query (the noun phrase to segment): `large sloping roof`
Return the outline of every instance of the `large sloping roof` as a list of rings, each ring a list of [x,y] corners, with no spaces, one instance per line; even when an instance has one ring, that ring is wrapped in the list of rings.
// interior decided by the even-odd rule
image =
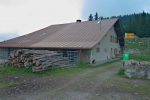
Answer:
[[[72,23],[55,25],[50,26],[40,30],[34,32],[26,35],[11,39],[0,43],[0,47],[7,47],[26,48],[50,48],[65,49],[69,48],[74,49],[89,49],[96,45],[103,37],[116,22],[119,19],[105,19],[107,20],[95,21],[89,21]]]

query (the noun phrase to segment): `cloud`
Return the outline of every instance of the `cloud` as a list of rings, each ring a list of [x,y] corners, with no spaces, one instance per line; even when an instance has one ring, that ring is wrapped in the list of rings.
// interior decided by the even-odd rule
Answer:
[[[15,32],[19,33],[20,34],[25,34],[42,28],[48,26],[52,24],[56,24],[63,23],[73,22],[77,19],[81,18],[82,14],[82,0],[0,0],[0,33]]]
[[[6,40],[17,37],[18,36],[20,36],[18,34],[14,33],[1,33],[0,36],[0,42]]]

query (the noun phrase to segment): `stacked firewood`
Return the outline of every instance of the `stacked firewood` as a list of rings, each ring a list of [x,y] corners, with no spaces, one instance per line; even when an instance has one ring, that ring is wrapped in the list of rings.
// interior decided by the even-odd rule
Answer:
[[[26,49],[23,49],[19,50],[15,50],[12,52],[11,53],[8,61],[8,65],[14,66],[17,67],[25,67],[27,68],[32,67],[32,70],[33,72],[46,70],[53,67],[62,67],[69,66],[69,59],[62,56],[62,54],[52,51],[46,50],[34,50]]]

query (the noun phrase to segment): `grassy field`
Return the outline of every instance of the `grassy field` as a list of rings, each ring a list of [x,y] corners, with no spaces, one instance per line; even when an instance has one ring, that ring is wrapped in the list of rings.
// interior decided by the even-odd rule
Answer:
[[[4,74],[3,75],[7,74],[16,75],[21,76],[19,75],[24,76],[31,76],[36,77],[37,75],[37,77],[52,76],[65,76],[76,75],[88,69],[94,68],[98,66],[93,66],[86,64],[81,64],[76,67],[62,68],[56,68],[50,69],[46,71],[39,72],[35,72],[33,73],[31,68],[17,68],[9,66],[0,67],[0,75]],[[109,62],[102,65],[100,66],[107,66],[115,62],[113,61],[111,62]],[[108,67],[104,68],[106,71],[106,69]],[[101,68],[103,69],[103,67]]]
[[[130,59],[134,59],[140,61],[150,61],[150,38],[140,38],[136,39],[136,41],[130,40],[126,40],[126,45],[125,43],[126,48],[130,51],[130,50],[134,50],[135,53],[130,54]]]
[[[138,61],[149,61],[150,63],[150,56],[149,58],[150,53],[149,55],[135,54],[130,54],[130,59],[134,59]]]
[[[5,74],[19,75],[26,76],[36,76],[34,77],[39,76],[37,77],[42,76],[40,77],[45,76],[61,76],[61,75],[63,76],[68,75],[72,75],[77,74],[84,70],[89,68],[88,66],[86,67],[81,66],[77,67],[67,68],[58,68],[52,69],[45,71],[41,72],[37,72],[33,73],[31,68],[26,69],[28,68],[19,68],[11,67],[5,66],[7,67],[1,67],[0,70],[0,75]]]
[[[125,46],[129,49],[142,49],[140,50],[150,48],[150,38],[138,38],[136,39],[126,39],[125,42]]]

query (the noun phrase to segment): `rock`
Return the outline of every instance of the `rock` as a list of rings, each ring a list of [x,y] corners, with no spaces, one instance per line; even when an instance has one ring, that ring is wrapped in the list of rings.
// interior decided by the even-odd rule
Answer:
[[[136,72],[136,78],[145,78],[146,74],[145,70],[141,70],[138,72]]]
[[[20,77],[15,77],[13,78],[18,79]]]
[[[126,69],[125,71],[125,75],[129,78],[131,78],[135,76],[136,70],[132,69]]]
[[[96,94],[96,96],[99,96],[101,94]]]
[[[141,78],[150,79],[150,62],[144,61],[141,62],[133,60],[128,60],[130,61],[126,61],[125,64],[124,68],[125,72],[125,75],[129,78],[133,78],[131,77],[137,78]]]
[[[140,94],[136,92],[134,94],[136,95]]]
[[[149,100],[149,97],[145,97],[145,100]]]

